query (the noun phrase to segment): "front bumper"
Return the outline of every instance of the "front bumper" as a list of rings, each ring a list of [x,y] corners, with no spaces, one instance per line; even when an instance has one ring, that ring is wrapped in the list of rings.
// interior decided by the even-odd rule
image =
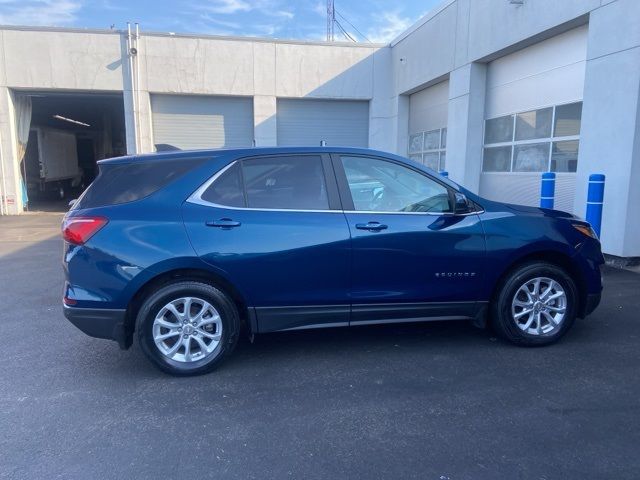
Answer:
[[[108,339],[116,341],[122,349],[126,349],[131,346],[132,336],[126,332],[126,309],[103,309],[83,308],[71,307],[64,304],[64,315],[70,322],[86,334],[96,338]]]
[[[583,318],[589,315],[597,308],[601,301],[601,292],[596,294],[588,294],[585,301],[584,305],[583,312],[581,312],[580,318]]]

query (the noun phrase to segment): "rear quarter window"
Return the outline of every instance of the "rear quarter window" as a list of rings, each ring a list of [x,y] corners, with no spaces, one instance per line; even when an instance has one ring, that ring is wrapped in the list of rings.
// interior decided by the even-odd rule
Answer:
[[[168,161],[149,161],[126,164],[100,165],[100,171],[98,176],[74,205],[74,209],[81,209],[120,204],[131,202],[147,197],[178,179],[187,172],[203,163],[203,159],[181,159]]]

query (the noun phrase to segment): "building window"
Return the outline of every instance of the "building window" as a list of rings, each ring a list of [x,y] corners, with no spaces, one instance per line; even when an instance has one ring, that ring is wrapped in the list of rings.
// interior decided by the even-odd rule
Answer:
[[[446,162],[446,142],[447,128],[442,128],[424,132],[418,132],[409,136],[408,158],[423,164],[429,168],[436,171],[444,171]]]
[[[578,155],[582,102],[550,107],[493,118],[485,121],[483,167],[483,172],[576,172]]]

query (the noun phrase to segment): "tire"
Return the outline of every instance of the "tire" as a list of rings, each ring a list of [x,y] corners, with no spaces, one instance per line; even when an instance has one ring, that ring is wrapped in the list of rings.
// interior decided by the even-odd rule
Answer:
[[[522,346],[540,346],[549,345],[559,340],[573,325],[578,309],[579,296],[575,282],[564,269],[549,263],[537,261],[521,265],[509,272],[498,287],[490,308],[492,326],[498,335],[515,344]],[[540,279],[537,295],[535,291],[536,279]],[[544,298],[546,290],[551,285],[555,285]],[[525,292],[523,288],[529,290],[529,295]],[[560,293],[564,293],[564,300]]]
[[[197,281],[180,281],[161,287],[146,298],[140,309],[136,319],[136,328],[138,341],[147,358],[161,370],[174,376],[187,376],[204,374],[213,371],[236,346],[240,330],[240,322],[237,309],[233,301],[224,293],[211,285]],[[154,338],[170,334],[172,335],[163,340],[160,347]],[[177,315],[170,310],[169,304],[174,305]],[[178,342],[182,343],[172,355],[171,351],[176,347]],[[184,313],[187,309],[187,301],[190,306],[188,316]],[[201,322],[201,327],[191,326]],[[186,342],[190,345],[187,353]],[[192,321],[184,322],[189,317]],[[209,352],[205,347],[213,349]],[[169,323],[171,328],[165,327]],[[216,344],[215,337],[219,337]],[[202,317],[199,321],[197,315]]]

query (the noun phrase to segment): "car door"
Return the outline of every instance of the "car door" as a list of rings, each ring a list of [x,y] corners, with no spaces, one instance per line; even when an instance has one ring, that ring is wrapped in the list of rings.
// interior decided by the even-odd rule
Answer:
[[[256,317],[258,330],[262,332],[314,326],[347,325],[349,313],[349,283],[350,234],[340,204],[330,158],[322,154],[270,155],[238,159],[220,171],[193,194],[183,207],[183,216],[190,239],[198,255],[237,288]]]
[[[352,240],[352,324],[359,323],[427,318],[472,317],[477,313],[485,249],[485,243],[480,219],[475,212],[453,214],[454,190],[442,180],[394,159],[359,155],[334,155],[333,160],[341,196]]]

